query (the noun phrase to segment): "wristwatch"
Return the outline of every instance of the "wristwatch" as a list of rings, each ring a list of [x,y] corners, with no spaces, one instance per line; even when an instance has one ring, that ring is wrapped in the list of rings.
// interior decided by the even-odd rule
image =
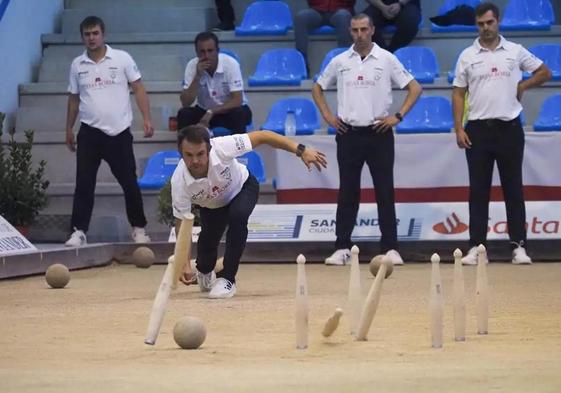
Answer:
[[[403,116],[400,112],[396,112],[394,116],[401,122],[402,120],[403,122]]]
[[[298,144],[296,151],[296,155],[297,157],[301,157],[303,154],[306,148],[306,146],[302,144]]]

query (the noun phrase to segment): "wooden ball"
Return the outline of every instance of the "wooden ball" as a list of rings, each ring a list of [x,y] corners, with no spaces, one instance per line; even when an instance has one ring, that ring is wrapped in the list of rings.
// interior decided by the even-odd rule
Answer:
[[[155,255],[153,251],[149,248],[144,246],[140,246],[133,253],[132,258],[133,256],[133,262],[137,267],[142,268],[149,268],[155,261]]]
[[[184,349],[196,349],[200,347],[206,338],[206,329],[203,323],[200,319],[193,317],[187,316],[180,319],[175,325],[173,331],[174,339],[178,346]]]
[[[45,278],[48,285],[53,288],[63,288],[67,285],[70,280],[70,274],[69,270],[64,264],[56,264],[50,265],[45,274]]]
[[[370,265],[369,266],[371,274],[375,277],[381,265],[383,259],[385,255],[377,255],[370,261]],[[393,265],[391,262],[387,264],[386,275],[385,273],[385,278],[387,278],[392,274],[393,270]]]

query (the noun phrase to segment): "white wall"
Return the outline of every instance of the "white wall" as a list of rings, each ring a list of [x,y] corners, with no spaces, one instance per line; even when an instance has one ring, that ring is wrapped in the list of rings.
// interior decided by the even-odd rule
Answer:
[[[54,32],[58,28],[60,15],[63,9],[64,0],[11,0],[3,17],[0,21],[0,111],[8,114],[4,130],[6,131],[13,126],[15,115],[18,105],[18,85],[32,82],[35,80],[41,57],[41,34]]]

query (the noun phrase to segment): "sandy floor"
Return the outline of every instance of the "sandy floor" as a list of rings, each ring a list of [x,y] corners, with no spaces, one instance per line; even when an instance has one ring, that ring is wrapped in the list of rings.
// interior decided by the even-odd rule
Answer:
[[[324,339],[320,334],[324,322],[337,305],[345,306],[349,269],[314,265],[307,266],[310,296],[310,348],[304,351],[295,350],[294,319],[295,265],[243,265],[238,276],[238,296],[225,302],[205,299],[194,287],[182,288],[173,294],[159,339],[155,347],[142,344],[154,295],[164,271],[163,265],[144,270],[129,266],[114,265],[104,268],[73,272],[69,286],[62,290],[48,290],[42,276],[0,282],[0,392],[147,392],[152,391],[231,392],[435,392],[560,392],[561,386],[561,264],[535,264],[531,266],[513,266],[509,264],[491,264],[488,269],[492,300],[489,336],[475,336],[474,297],[475,268],[465,269],[468,312],[468,340],[464,343],[454,343],[451,307],[452,265],[443,265],[442,272],[446,303],[444,349],[430,349],[427,299],[430,264],[413,264],[397,268],[385,283],[380,306],[370,331],[368,342],[354,342],[349,334],[348,319],[343,316],[342,323],[331,339]],[[197,316],[203,320],[209,331],[202,349],[191,351],[177,349],[172,336],[173,324],[183,315]],[[365,265],[361,265],[362,281],[365,296],[373,280]]]

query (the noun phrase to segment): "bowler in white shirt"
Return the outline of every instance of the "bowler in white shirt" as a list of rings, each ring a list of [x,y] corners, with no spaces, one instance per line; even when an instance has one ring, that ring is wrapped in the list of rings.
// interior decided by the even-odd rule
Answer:
[[[246,167],[235,159],[263,144],[293,153],[300,158],[310,171],[314,165],[319,171],[327,165],[324,154],[271,131],[254,131],[246,134],[218,137],[210,139],[208,129],[201,125],[193,125],[181,129],[178,134],[178,148],[182,158],[171,178],[173,213],[176,218],[176,233],[179,233],[182,218],[191,211],[191,204],[200,205],[200,216],[201,230],[197,244],[196,274],[185,273],[180,280],[188,285],[197,282],[202,292],[209,292],[209,298],[230,298],[236,293],[236,276],[240,259],[245,248],[248,232],[247,226],[249,217],[257,202],[259,191],[259,183]],[[216,275],[213,271],[217,257],[218,245],[227,227],[226,244],[223,264],[225,268]]]

